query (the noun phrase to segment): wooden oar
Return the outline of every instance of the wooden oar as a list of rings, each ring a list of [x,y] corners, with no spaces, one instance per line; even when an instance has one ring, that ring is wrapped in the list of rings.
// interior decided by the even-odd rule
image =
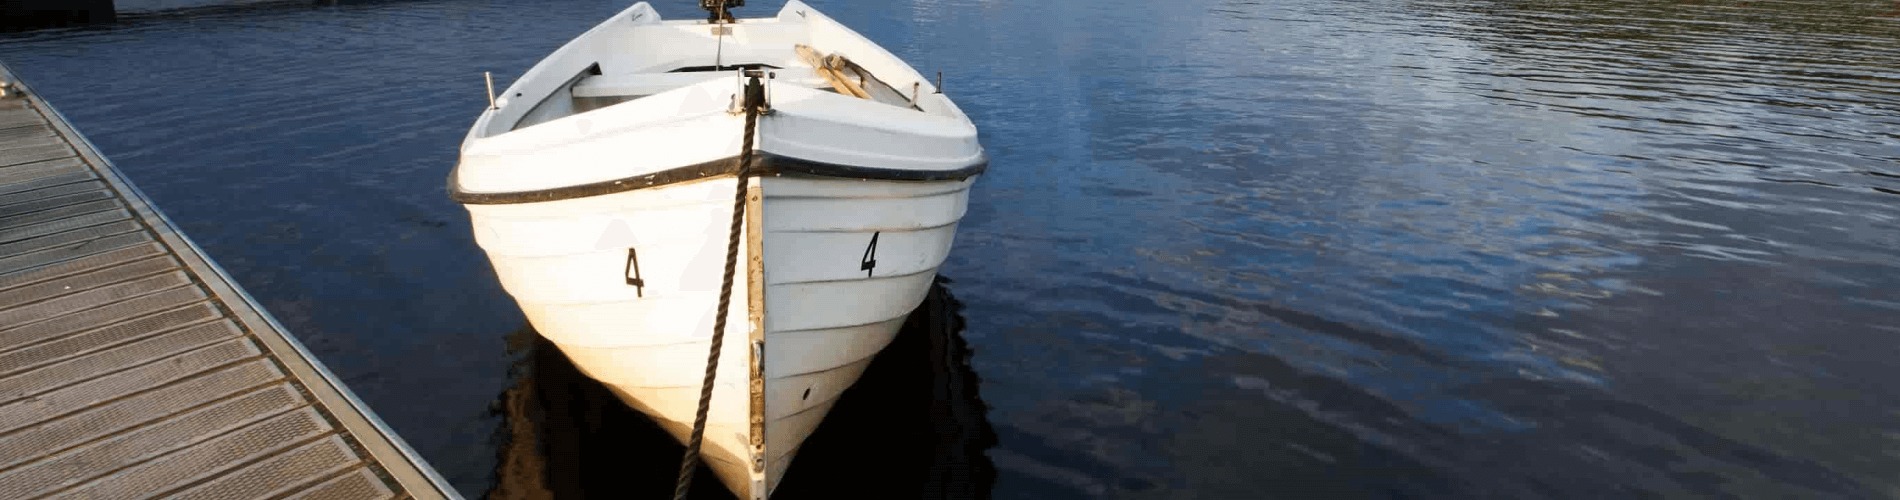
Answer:
[[[796,44],[795,49],[804,61],[813,68],[816,73],[827,80],[838,93],[865,99],[870,99],[869,94],[858,85],[844,76],[842,69],[846,67],[846,59],[839,55],[821,56],[812,47],[801,44]]]

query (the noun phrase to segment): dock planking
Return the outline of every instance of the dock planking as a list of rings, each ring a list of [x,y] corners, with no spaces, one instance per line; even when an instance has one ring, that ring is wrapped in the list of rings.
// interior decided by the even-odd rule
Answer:
[[[24,91],[26,96],[0,99],[0,498],[460,499],[456,493],[169,221],[58,113],[0,64],[0,77]]]

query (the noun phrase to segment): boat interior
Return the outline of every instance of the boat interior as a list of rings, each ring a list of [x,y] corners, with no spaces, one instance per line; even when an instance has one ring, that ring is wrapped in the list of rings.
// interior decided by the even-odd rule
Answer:
[[[615,26],[612,20],[574,42],[579,53],[567,56],[594,55],[592,62],[576,73],[523,75],[548,80],[566,77],[506,130],[516,130],[711,81],[733,81],[736,89],[741,70],[764,70],[772,73],[771,87],[793,85],[921,112],[926,110],[917,103],[919,92],[934,92],[908,70],[910,81],[900,90],[849,57],[809,45],[817,37],[810,33],[818,20],[805,20],[803,11],[783,13],[779,18],[745,19],[718,24],[701,21],[657,21],[658,16],[649,9],[629,9],[633,16],[652,15],[657,20]],[[604,33],[601,28],[618,28]]]

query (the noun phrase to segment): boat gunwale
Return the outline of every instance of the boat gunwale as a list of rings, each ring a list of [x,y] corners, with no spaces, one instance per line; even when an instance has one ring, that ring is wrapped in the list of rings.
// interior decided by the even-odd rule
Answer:
[[[496,192],[473,192],[462,189],[459,183],[460,162],[451,172],[448,181],[449,198],[464,205],[493,205],[538,203],[592,197],[643,189],[655,188],[739,173],[738,154],[727,157],[635,176],[568,186],[522,191]],[[782,176],[787,174],[829,178],[861,180],[926,181],[964,180],[981,174],[988,168],[988,155],[980,152],[974,161],[964,166],[952,169],[905,169],[848,165],[808,160],[758,150],[751,171],[756,175]]]

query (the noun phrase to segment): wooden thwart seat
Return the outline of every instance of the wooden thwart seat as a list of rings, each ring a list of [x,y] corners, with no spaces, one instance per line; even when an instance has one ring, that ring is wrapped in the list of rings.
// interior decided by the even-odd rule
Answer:
[[[912,107],[909,99],[900,92],[872,79],[865,71],[838,54],[822,55],[810,46],[798,44],[793,46],[801,61],[810,67],[795,66],[772,70],[778,82],[834,91],[838,94],[905,107]],[[570,90],[573,98],[616,98],[606,104],[657,94],[717,80],[737,78],[732,71],[689,71],[685,72],[611,74],[586,76],[574,83]]]
[[[735,78],[731,72],[686,72],[682,73],[644,73],[588,76],[575,83],[571,90],[574,97],[626,97],[651,95],[682,87],[703,83],[708,81]]]
[[[737,78],[732,71],[706,71],[704,72],[647,73],[596,75],[585,77],[576,82],[571,89],[574,98],[639,97],[657,94],[679,88],[722,79],[731,80]],[[796,85],[818,87],[827,84],[825,80],[818,77],[812,69],[796,67],[770,70],[776,74],[776,81]],[[854,94],[839,92],[849,96]]]

